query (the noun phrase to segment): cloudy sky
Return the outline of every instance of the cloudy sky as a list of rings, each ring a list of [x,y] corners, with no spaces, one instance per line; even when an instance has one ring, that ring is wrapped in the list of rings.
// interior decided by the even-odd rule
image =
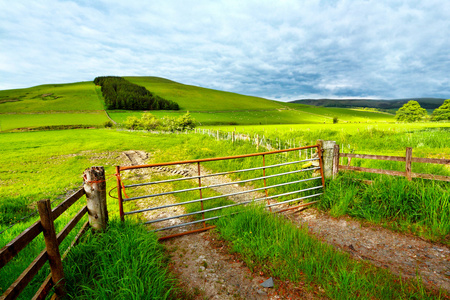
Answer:
[[[450,97],[450,1],[436,0],[419,1],[371,0],[352,1],[348,0],[327,1],[261,0],[190,1],[154,0],[150,1],[94,0],[63,1],[59,0],[0,0],[0,89],[28,87],[40,84],[88,81],[100,75],[139,76],[159,76],[183,83],[285,101],[306,98],[334,97],[339,98],[371,98]]]

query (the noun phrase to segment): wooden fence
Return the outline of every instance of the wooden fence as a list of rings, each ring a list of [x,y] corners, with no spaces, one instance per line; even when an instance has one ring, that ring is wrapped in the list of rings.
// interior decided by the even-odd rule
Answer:
[[[85,214],[89,212],[89,216],[93,216],[97,221],[99,213],[95,207],[99,207],[98,202],[102,203],[106,201],[106,197],[99,200],[98,194],[103,195],[106,187],[103,167],[93,167],[85,171],[85,180],[84,187],[82,187],[52,210],[50,204],[50,200],[42,200],[38,202],[38,208],[40,219],[24,231],[0,250],[0,269],[13,259],[16,255],[34,240],[42,231],[44,238],[46,247],[33,261],[4,293],[0,296],[0,300],[12,299],[16,299],[19,295],[37,274],[47,261],[49,261],[51,273],[47,277],[38,290],[32,299],[44,299],[53,287],[57,298],[65,295],[65,283],[62,262],[70,250],[77,242],[90,225],[95,228],[96,227],[91,220],[85,222],[71,244],[62,256],[59,251],[59,246],[62,242],[81,220]],[[87,202],[57,235],[55,231],[54,221],[60,216],[69,208],[84,196],[86,195]]]
[[[333,166],[333,175],[337,174],[339,170],[351,170],[355,171],[390,175],[406,177],[410,182],[412,178],[419,178],[435,180],[446,181],[450,182],[450,176],[446,176],[429,174],[413,173],[412,170],[412,163],[426,163],[450,165],[450,159],[444,159],[424,158],[412,157],[412,148],[408,147],[406,150],[405,157],[399,156],[365,155],[367,154],[339,153],[339,145],[334,145]],[[399,171],[378,169],[350,166],[352,158],[384,160],[393,161],[405,162],[405,171]],[[340,165],[339,162],[341,157],[347,157],[347,165]]]

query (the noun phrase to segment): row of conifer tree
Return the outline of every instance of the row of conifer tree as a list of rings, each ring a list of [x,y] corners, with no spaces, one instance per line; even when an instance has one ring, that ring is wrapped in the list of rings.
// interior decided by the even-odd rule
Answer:
[[[94,83],[101,86],[101,90],[104,98],[107,109],[143,110],[179,110],[179,105],[175,102],[163,98],[148,91],[145,87],[132,83],[121,77],[113,76],[102,76],[94,78]]]

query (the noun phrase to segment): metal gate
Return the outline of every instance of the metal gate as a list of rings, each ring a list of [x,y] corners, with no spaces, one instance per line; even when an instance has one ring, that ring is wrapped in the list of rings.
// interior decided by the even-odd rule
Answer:
[[[258,202],[266,201],[266,206],[270,211],[279,212],[304,207],[317,202],[318,200],[306,203],[303,200],[319,197],[322,193],[325,185],[323,173],[322,157],[320,145],[309,146],[251,154],[217,158],[212,158],[132,166],[117,166],[116,170],[120,216],[121,220],[130,215],[154,213],[162,210],[163,217],[153,217],[144,224],[155,224],[175,219],[179,224],[161,226],[153,231],[160,231],[189,226],[202,226],[159,238],[162,239],[206,230],[216,227],[207,224],[214,220],[230,214],[223,211],[232,207],[236,207]],[[179,214],[164,216],[164,210],[172,209],[176,207],[185,207],[192,206],[200,204],[194,211],[184,212]],[[215,173],[205,172],[202,168],[210,163],[220,164],[210,169],[234,168],[239,165],[243,167]],[[159,176],[155,170],[172,171],[170,178],[153,179]],[[139,173],[136,178],[125,184],[123,177],[131,176],[124,171]],[[175,197],[177,201],[169,203],[158,202],[159,197]],[[241,190],[222,193],[216,191],[224,187],[235,187]],[[205,181],[226,177],[227,179],[204,186]],[[183,172],[169,167],[187,168]],[[154,191],[155,186],[160,186],[162,190]],[[239,196],[241,200],[229,200]],[[154,173],[148,176],[145,171]],[[141,207],[144,201],[145,207]],[[233,177],[230,181],[229,175]]]

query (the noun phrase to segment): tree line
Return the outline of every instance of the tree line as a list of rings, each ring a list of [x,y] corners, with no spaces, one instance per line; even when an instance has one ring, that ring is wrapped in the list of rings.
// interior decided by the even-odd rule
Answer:
[[[94,78],[94,84],[100,85],[103,96],[105,100],[106,109],[146,110],[179,110],[179,106],[176,102],[169,100],[163,98],[150,92],[144,87],[130,82],[121,77],[113,76],[102,76]]]

